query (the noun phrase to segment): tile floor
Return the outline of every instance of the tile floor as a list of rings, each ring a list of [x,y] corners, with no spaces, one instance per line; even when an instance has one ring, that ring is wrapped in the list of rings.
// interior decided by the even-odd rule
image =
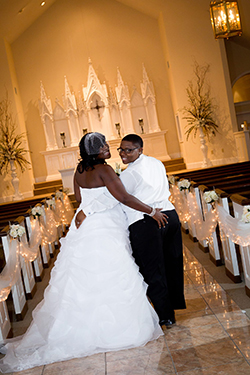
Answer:
[[[164,328],[164,335],[156,341],[148,343],[145,347],[122,351],[99,354],[88,357],[43,366],[17,373],[23,375],[83,375],[168,375],[172,374],[187,375],[234,375],[250,375],[250,320],[247,315],[234,301],[230,295],[216,280],[197,259],[193,254],[194,246],[185,238],[184,243],[190,247],[191,251],[185,246],[184,252],[185,266],[185,293],[187,305],[186,310],[176,312],[177,324],[169,329]],[[43,282],[39,283],[35,298],[29,302],[29,311],[23,322],[13,323],[14,336],[20,334],[26,330],[31,318],[30,312],[32,305],[36,304],[42,297],[42,291],[49,277],[47,272]],[[215,271],[222,274],[223,269]],[[235,289],[232,286],[229,290]],[[245,303],[249,303],[247,298]]]

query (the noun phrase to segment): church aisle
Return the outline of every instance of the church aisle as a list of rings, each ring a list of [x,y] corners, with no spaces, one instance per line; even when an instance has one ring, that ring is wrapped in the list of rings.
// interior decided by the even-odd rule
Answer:
[[[168,375],[172,374],[187,375],[210,375],[214,374],[227,375],[246,375],[250,373],[250,320],[228,294],[194,256],[185,245],[184,253],[185,273],[185,293],[188,309],[176,312],[177,324],[169,329],[164,329],[165,335],[156,341],[149,343],[144,347],[122,351],[94,355],[90,357],[83,358],[47,365],[14,374],[29,375],[81,375]],[[15,323],[14,333],[18,331],[18,324],[24,328],[24,321]]]

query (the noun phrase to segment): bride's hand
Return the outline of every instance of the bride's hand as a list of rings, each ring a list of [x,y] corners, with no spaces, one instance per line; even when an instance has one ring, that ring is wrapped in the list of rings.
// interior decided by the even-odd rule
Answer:
[[[156,212],[155,212],[154,216],[152,216],[154,220],[156,220],[159,226],[159,228],[164,227],[165,227],[165,225],[169,222],[167,221],[168,217],[167,215],[161,212],[162,208],[156,208]]]
[[[77,229],[78,229],[86,217],[86,216],[82,210],[78,212],[75,218],[75,225]]]

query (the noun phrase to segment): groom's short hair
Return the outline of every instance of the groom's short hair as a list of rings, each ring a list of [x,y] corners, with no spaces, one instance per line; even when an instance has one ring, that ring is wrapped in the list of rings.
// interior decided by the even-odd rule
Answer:
[[[123,137],[122,141],[126,141],[131,142],[134,144],[138,145],[139,147],[143,148],[143,141],[141,137],[139,135],[135,134],[129,134],[124,137]]]

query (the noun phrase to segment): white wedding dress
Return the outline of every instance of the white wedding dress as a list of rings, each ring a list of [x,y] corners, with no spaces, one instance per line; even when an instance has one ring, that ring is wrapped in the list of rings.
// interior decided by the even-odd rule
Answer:
[[[35,309],[33,313],[33,321],[25,334],[16,338],[8,340],[0,351],[7,354],[0,360],[0,371],[5,372],[14,372],[45,364],[91,355],[95,353],[120,350],[141,346],[163,334],[158,322],[158,317],[146,297],[146,285],[131,254],[126,219],[119,202],[115,200],[105,187],[90,189],[81,189],[82,202],[78,209],[95,212],[86,218],[78,230],[73,219],[67,236],[61,240],[61,249],[52,271],[49,285],[45,291],[43,300]]]

